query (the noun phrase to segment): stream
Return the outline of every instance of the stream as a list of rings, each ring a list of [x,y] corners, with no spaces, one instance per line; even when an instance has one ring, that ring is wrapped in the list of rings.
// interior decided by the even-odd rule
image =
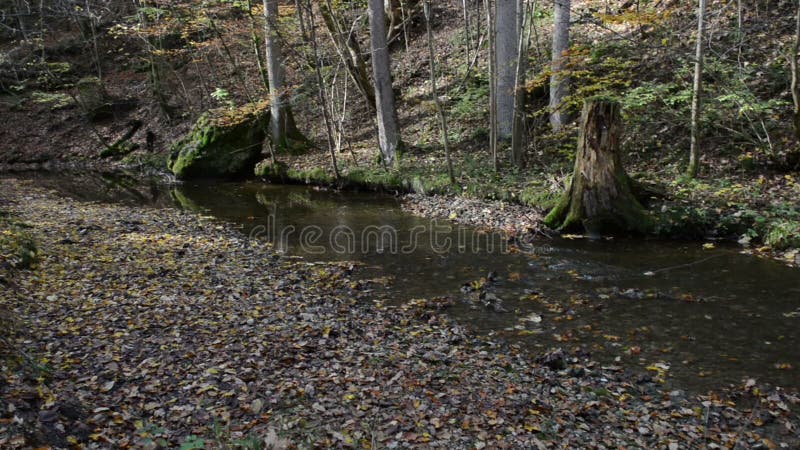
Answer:
[[[79,200],[122,203],[144,207],[181,208],[230,222],[255,239],[268,239],[281,251],[315,261],[348,260],[364,264],[358,273],[365,278],[386,278],[384,295],[399,304],[411,299],[446,296],[455,302],[445,313],[479,333],[531,348],[534,354],[553,349],[578,350],[607,367],[635,369],[632,376],[662,377],[670,387],[697,393],[750,379],[791,389],[800,388],[800,272],[773,261],[740,254],[737,246],[720,245],[706,250],[700,242],[660,242],[640,240],[543,239],[520,252],[495,233],[417,217],[402,211],[399,200],[387,195],[320,190],[310,187],[269,185],[257,182],[191,182],[175,185],[162,179],[97,172],[53,173],[55,172],[13,174]],[[483,303],[502,304],[503,313]]]

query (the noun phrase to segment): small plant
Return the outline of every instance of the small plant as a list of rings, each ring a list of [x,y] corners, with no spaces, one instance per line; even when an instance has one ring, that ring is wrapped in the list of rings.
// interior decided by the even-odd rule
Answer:
[[[220,104],[220,105],[229,109],[233,109],[235,105],[230,98],[230,94],[227,90],[218,87],[210,94],[212,98]]]

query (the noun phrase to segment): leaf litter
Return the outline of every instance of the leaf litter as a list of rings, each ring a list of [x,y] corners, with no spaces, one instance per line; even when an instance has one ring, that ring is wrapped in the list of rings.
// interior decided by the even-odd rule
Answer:
[[[278,255],[267,244],[251,241],[226,224],[184,212],[76,202],[16,180],[0,180],[3,194],[32,227],[41,249],[39,268],[20,274],[13,289],[3,290],[0,300],[23,325],[10,337],[24,358],[2,362],[0,384],[0,448],[99,448],[220,447],[219,428],[232,443],[251,435],[292,448],[736,448],[798,448],[798,394],[759,386],[751,379],[734,391],[692,397],[662,391],[657,383],[633,379],[616,367],[603,367],[579,354],[561,350],[536,356],[518,347],[476,336],[440,312],[452,303],[448,298],[417,300],[401,307],[389,307],[370,281],[359,278],[358,267],[349,263],[311,263]]]

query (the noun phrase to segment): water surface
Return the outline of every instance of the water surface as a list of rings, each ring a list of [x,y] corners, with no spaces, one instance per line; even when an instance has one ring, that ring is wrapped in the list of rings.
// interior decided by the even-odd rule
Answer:
[[[385,293],[397,304],[415,298],[445,296],[456,301],[448,314],[481,333],[494,335],[534,349],[581,349],[606,366],[639,367],[641,375],[658,363],[671,387],[699,391],[739,382],[746,378],[794,389],[800,387],[800,272],[776,262],[739,254],[735,246],[705,250],[699,242],[653,242],[633,240],[541,240],[518,252],[499,235],[404,214],[397,199],[387,195],[335,192],[308,187],[268,185],[256,182],[194,182],[174,184],[158,178],[142,178],[114,174],[80,173],[69,174],[37,173],[23,176],[77,199],[185,209],[231,222],[252,238],[271,240],[281,251],[313,260],[354,260],[363,262],[362,277],[388,277]],[[496,275],[480,289],[499,298],[507,312],[498,312],[481,304],[478,291],[468,293],[465,284],[479,286]]]

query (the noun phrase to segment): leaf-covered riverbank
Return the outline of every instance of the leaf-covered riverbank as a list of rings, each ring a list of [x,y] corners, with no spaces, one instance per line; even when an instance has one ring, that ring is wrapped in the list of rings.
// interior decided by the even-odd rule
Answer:
[[[617,447],[676,448],[796,446],[799,442],[796,395],[778,391],[763,393],[751,384],[729,395],[692,398],[661,392],[658,387],[571,354],[536,355],[473,336],[436,310],[447,302],[423,301],[399,309],[381,306],[381,288],[360,277],[350,264],[315,264],[276,255],[270,247],[247,239],[226,225],[190,213],[74,202],[43,191],[26,182],[2,179],[0,192],[32,229],[41,251],[38,269],[18,274],[14,289],[3,289],[0,301],[21,325],[11,338],[21,357],[3,362],[0,383],[0,446],[14,448],[38,446],[98,448],[190,443],[213,449],[251,435],[263,439],[272,429],[297,448],[612,448]]]

